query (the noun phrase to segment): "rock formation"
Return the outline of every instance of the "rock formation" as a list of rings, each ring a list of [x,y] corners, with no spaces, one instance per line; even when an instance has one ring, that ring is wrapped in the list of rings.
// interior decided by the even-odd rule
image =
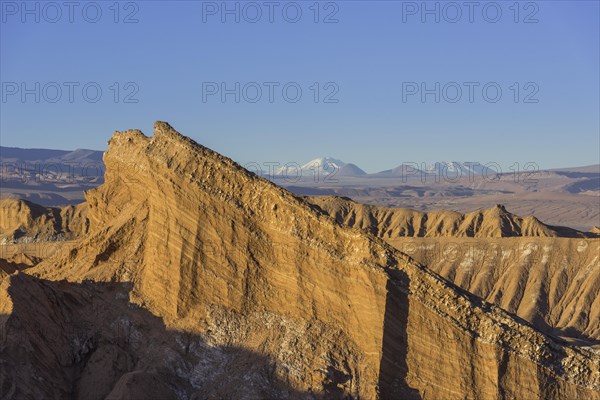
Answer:
[[[315,205],[341,223],[368,231],[376,236],[384,238],[413,237],[474,237],[478,238],[507,237],[599,237],[593,230],[586,233],[565,227],[547,226],[531,215],[521,218],[507,211],[503,205],[498,204],[491,208],[472,212],[464,214],[452,211],[444,210],[424,212],[405,208],[391,208],[357,203],[346,197],[321,196],[304,198]]]
[[[0,389],[11,398],[171,398],[175,399],[252,398],[476,399],[511,398],[527,399],[600,398],[600,355],[589,349],[571,346],[543,334],[523,320],[459,288],[370,233],[341,225],[318,208],[244,169],[232,161],[180,135],[165,123],[157,122],[152,139],[138,131],[116,132],[103,159],[107,167],[104,185],[86,193],[91,231],[69,249],[26,271],[7,276],[0,281]]]
[[[88,228],[87,213],[87,204],[82,204],[60,208],[52,207],[44,207],[28,201],[6,198],[8,199],[0,199],[0,240],[2,244],[69,240],[77,238],[85,234]]]
[[[373,233],[434,271],[468,291],[525,319],[544,331],[568,338],[582,339],[600,344],[600,239],[593,237],[593,232],[585,233],[561,227],[551,227],[531,218],[521,218],[509,213],[502,207],[465,214],[444,211],[421,213],[414,210],[378,207],[360,204],[347,199],[332,197],[312,197],[307,199],[343,224]]]

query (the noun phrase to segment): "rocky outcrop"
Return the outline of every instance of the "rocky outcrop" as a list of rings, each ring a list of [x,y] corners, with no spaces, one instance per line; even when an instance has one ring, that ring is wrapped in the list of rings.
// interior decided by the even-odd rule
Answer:
[[[87,207],[85,203],[77,205],[66,206],[62,208],[46,207],[25,200],[11,199],[0,199],[0,244],[42,242],[71,240],[82,236],[86,233],[89,225],[87,218]]]
[[[600,356],[592,351],[557,342],[520,319],[460,289],[371,234],[340,225],[316,207],[244,169],[228,159],[178,134],[167,123],[156,123],[153,139],[136,130],[114,134],[104,158],[107,168],[104,185],[86,193],[91,232],[68,252],[47,260],[32,269],[3,279],[0,287],[1,339],[0,365],[7,365],[4,387],[20,398],[86,396],[99,387],[108,388],[97,397],[128,398],[155,394],[170,398],[350,398],[381,399],[600,398]],[[122,325],[125,334],[114,333]]]
[[[18,271],[22,271],[35,265],[40,262],[39,258],[22,253],[18,253],[13,255],[8,258],[0,258],[0,279],[5,277]]]
[[[322,196],[304,198],[315,205],[342,224],[365,230],[379,237],[392,239],[400,237],[474,237],[479,238],[502,237],[598,237],[593,231],[586,233],[565,227],[547,226],[533,216],[519,217],[507,211],[503,205],[498,204],[491,208],[471,212],[463,214],[457,212],[444,210],[424,212],[405,208],[391,208],[357,203],[346,197]]]

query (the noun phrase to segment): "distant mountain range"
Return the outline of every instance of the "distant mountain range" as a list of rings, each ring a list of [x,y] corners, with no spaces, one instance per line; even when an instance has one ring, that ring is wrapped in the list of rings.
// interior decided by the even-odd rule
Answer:
[[[498,174],[496,170],[483,165],[478,162],[472,162],[444,161],[430,164],[404,163],[392,169],[383,171],[372,175],[379,177],[398,177],[415,178],[433,175],[441,177],[448,180],[472,177],[475,176],[487,176],[492,177]]]
[[[84,163],[98,162],[102,162],[103,151],[84,149],[77,149],[72,151],[66,150],[36,149],[25,149],[21,148],[0,146],[0,159],[4,162],[21,162],[25,161],[36,162],[63,162],[67,163],[80,162]]]
[[[490,188],[490,178],[496,178],[496,170],[476,162],[436,162],[429,164],[404,163],[392,169],[369,174],[355,164],[346,162],[336,158],[324,156],[314,159],[303,164],[289,163],[281,165],[272,172],[263,170],[263,176],[299,194],[331,194],[355,196],[366,191],[375,197],[389,197],[389,192],[381,193],[381,187],[388,185],[435,185],[439,182],[454,185],[453,195],[472,195],[475,188],[469,186],[475,181],[468,178],[477,178],[478,189],[505,193],[514,192],[513,188],[504,186],[510,182],[527,184],[534,178],[539,180],[528,191],[547,190],[572,193],[595,193],[600,190],[600,165],[540,171],[534,175],[522,171],[519,181],[513,181],[512,172],[504,175],[502,184],[495,184]],[[93,188],[103,183],[105,167],[102,159],[103,151],[84,149],[72,150],[26,149],[10,147],[0,147],[0,177],[2,181],[0,196],[25,199],[47,206],[71,204],[83,201],[83,191]],[[339,186],[347,186],[348,190],[338,193],[322,187],[330,183]],[[423,187],[427,193],[445,193],[449,188]],[[405,196],[406,192],[395,189],[391,192],[398,192]],[[296,189],[293,185],[301,185],[304,189]]]
[[[424,176],[429,176],[433,175],[449,179],[458,179],[462,178],[482,175],[492,177],[496,175],[497,170],[488,167],[476,162],[471,162],[445,161],[428,164],[406,163],[401,164],[394,168],[371,174],[367,174],[363,169],[352,163],[348,163],[332,157],[321,157],[310,161],[300,166],[295,163],[290,163],[274,169],[274,179],[284,178],[293,179],[301,174],[302,178],[307,178],[327,176],[331,178],[336,177],[362,177],[369,176],[381,178],[386,178],[403,177],[415,179]]]
[[[300,165],[296,163],[288,163],[274,169],[273,174],[275,179],[287,177],[292,178],[301,174],[301,178],[325,177],[366,177],[389,178],[401,177],[414,178],[436,175],[449,180],[474,176],[494,176],[497,172],[493,165],[489,167],[478,162],[442,161],[430,163],[421,163],[407,162],[390,169],[374,173],[368,173],[353,163],[347,163],[334,157],[324,156],[312,160]],[[102,159],[103,151],[85,149],[67,150],[39,149],[29,149],[0,146],[0,160],[3,176],[12,169],[20,167],[27,177],[33,174],[34,166],[38,165],[38,174],[41,167],[41,174],[57,175],[57,171],[66,174],[70,172],[77,175],[86,173],[90,175],[94,167],[97,171],[95,178],[102,178],[104,166]],[[589,166],[548,170],[546,171],[562,175],[575,177],[580,174],[600,173],[600,164]],[[263,171],[263,175],[268,176],[269,171]]]
[[[103,152],[94,150],[78,149],[72,151],[41,149],[25,149],[9,147],[0,147],[0,162],[2,166],[2,178],[17,178],[23,181],[36,181],[40,183],[63,183],[83,177],[90,181],[102,180],[105,167],[102,158]]]
[[[105,167],[102,160],[103,152],[94,150],[78,149],[72,151],[41,149],[26,149],[0,146],[0,178],[2,182],[0,193],[1,197],[12,197],[25,199],[48,206],[70,204],[83,201],[83,191],[93,188],[103,183]]]
[[[478,162],[442,161],[430,163],[421,163],[407,162],[390,169],[374,173],[368,173],[353,163],[348,163],[332,157],[320,157],[301,165],[297,163],[289,163],[274,169],[272,175],[265,171],[263,176],[277,180],[293,181],[302,178],[303,181],[311,181],[314,177],[314,181],[332,180],[343,177],[378,178],[394,178],[414,182],[419,180],[430,181],[437,179],[449,182],[478,177],[494,180],[498,174],[512,174],[512,171],[502,171],[498,165],[492,163],[484,165]],[[568,173],[591,173],[600,171],[600,165],[583,167],[568,168],[557,170],[548,170],[544,172],[564,175]]]
[[[346,163],[340,160],[330,157],[321,157],[310,161],[300,166],[294,163],[290,163],[275,169],[274,174],[274,178],[295,179],[296,177],[300,178],[309,179],[313,178],[316,180],[323,177],[332,177],[337,176],[342,177],[363,176],[368,174],[353,163]]]

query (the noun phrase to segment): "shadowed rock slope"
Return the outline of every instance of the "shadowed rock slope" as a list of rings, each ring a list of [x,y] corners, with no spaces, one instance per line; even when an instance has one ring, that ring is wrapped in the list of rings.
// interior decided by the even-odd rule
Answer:
[[[152,139],[135,130],[114,134],[104,158],[107,168],[104,185],[86,193],[91,224],[90,233],[66,252],[27,271],[3,279],[0,291],[1,336],[0,363],[7,366],[4,386],[19,398],[78,396],[83,399],[99,387],[108,388],[109,398],[138,398],[147,396],[151,382],[165,398],[340,398],[391,399],[600,398],[600,357],[591,351],[561,344],[535,330],[527,323],[449,283],[378,238],[355,229],[342,226],[308,203],[175,132],[168,124],[158,122]],[[126,328],[123,344],[113,332],[120,323]],[[48,323],[52,330],[40,336]],[[103,303],[99,308],[92,303],[96,299]]]
[[[545,225],[533,216],[519,217],[507,211],[504,206],[499,204],[489,209],[475,211],[463,214],[457,212],[444,210],[424,212],[405,208],[391,208],[357,203],[346,197],[324,196],[304,198],[309,202],[317,206],[339,222],[349,226],[360,228],[382,238],[411,237],[530,237],[597,237],[597,233],[591,232],[585,233],[570,228]]]
[[[0,279],[14,273],[31,267],[35,265],[41,261],[37,257],[28,255],[23,253],[19,253],[7,258],[0,258]]]

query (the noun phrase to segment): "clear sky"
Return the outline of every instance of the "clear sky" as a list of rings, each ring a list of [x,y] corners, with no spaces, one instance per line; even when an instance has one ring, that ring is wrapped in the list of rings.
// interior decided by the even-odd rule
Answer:
[[[497,162],[504,166],[534,162],[543,168],[600,164],[599,87],[599,1],[580,1],[496,2],[426,2],[385,1],[291,2],[228,2],[180,1],[96,2],[14,2],[1,0],[1,145],[8,146],[69,149],[82,148],[104,149],[113,131],[138,128],[151,135],[153,120],[166,120],[182,133],[242,163],[271,161],[303,163],[318,156],[330,156],[354,163],[371,173],[405,162],[458,161]]]

